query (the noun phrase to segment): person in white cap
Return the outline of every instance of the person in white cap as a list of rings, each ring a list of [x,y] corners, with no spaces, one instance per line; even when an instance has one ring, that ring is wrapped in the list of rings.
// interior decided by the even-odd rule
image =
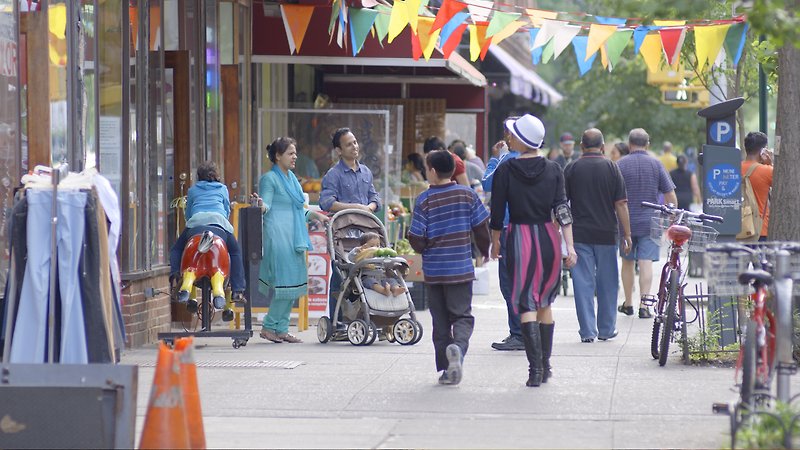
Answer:
[[[567,267],[573,267],[577,260],[572,237],[572,215],[566,198],[563,172],[560,166],[539,154],[545,135],[545,129],[541,120],[527,113],[518,119],[509,121],[506,125],[510,133],[509,148],[520,153],[518,157],[498,166],[493,178],[490,227],[492,231],[492,257],[496,259],[500,252],[500,241],[506,208],[508,206],[509,219],[505,257],[508,271],[512,279],[512,302],[520,314],[523,341],[529,365],[528,386],[538,386],[551,376],[550,360],[554,327],[551,306],[559,292],[562,257],[566,259]],[[567,255],[562,255],[559,224],[565,240]],[[551,220],[554,213],[559,225]]]

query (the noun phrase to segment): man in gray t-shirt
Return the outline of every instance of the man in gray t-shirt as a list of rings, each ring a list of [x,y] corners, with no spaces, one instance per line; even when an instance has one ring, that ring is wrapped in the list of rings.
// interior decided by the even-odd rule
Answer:
[[[639,272],[640,301],[638,316],[643,319],[652,317],[648,308],[641,303],[641,297],[649,296],[653,277],[652,261],[658,261],[660,256],[659,243],[650,238],[650,220],[655,211],[641,206],[642,202],[658,203],[658,193],[664,194],[664,203],[678,204],[674,190],[675,186],[660,161],[648,154],[649,136],[644,129],[638,128],[630,131],[628,140],[631,153],[617,162],[625,182],[630,218],[632,245],[629,253],[620,252],[622,259],[622,268],[621,272],[625,301],[618,309],[622,314],[633,315],[632,294],[635,272],[635,264],[638,260]]]

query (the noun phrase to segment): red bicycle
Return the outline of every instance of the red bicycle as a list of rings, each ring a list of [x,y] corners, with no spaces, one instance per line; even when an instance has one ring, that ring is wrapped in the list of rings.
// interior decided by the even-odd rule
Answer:
[[[683,301],[683,280],[685,275],[682,266],[681,256],[686,246],[691,252],[703,252],[708,244],[715,242],[718,232],[713,228],[703,225],[701,221],[724,222],[722,217],[688,211],[676,208],[671,205],[660,205],[642,201],[642,206],[660,211],[661,215],[652,218],[651,237],[659,241],[664,233],[670,242],[669,257],[662,269],[659,288],[655,298],[650,298],[650,304],[655,303],[655,314],[651,342],[651,356],[658,360],[660,366],[664,366],[667,361],[670,343],[674,340],[675,333],[681,331],[683,324],[682,312],[683,308],[679,308]]]

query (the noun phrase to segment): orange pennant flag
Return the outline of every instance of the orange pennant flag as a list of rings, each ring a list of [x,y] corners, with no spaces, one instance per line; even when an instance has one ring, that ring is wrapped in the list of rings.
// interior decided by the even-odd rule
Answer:
[[[316,7],[307,5],[285,4],[281,4],[280,7],[287,36],[289,43],[291,53],[299,53],[310,22],[311,17]]]
[[[471,61],[476,61],[479,56],[482,61],[484,59],[487,51],[492,39],[490,38],[486,38],[486,32],[488,28],[489,22],[484,21],[482,22],[478,22],[469,25],[470,31],[470,57]]]

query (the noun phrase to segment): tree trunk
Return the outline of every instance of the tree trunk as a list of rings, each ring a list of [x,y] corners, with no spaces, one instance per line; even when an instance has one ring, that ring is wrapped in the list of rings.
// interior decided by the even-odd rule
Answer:
[[[800,115],[800,50],[788,42],[780,49],[778,55],[778,87],[776,141],[780,139],[778,152],[775,158],[775,164],[769,226],[769,240],[785,240],[800,241],[800,189],[798,189],[798,175],[800,171]],[[795,8],[800,4],[800,0],[794,0]]]

